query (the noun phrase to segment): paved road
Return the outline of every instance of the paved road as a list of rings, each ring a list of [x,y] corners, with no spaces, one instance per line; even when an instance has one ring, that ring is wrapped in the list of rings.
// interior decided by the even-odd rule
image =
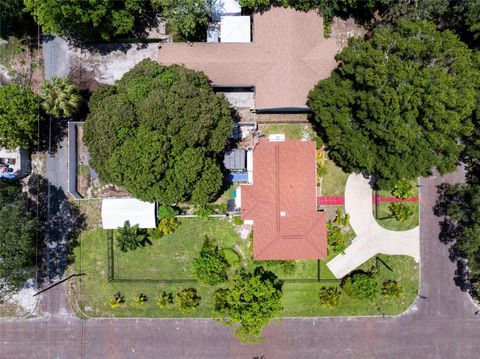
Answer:
[[[438,219],[433,214],[431,208],[436,198],[435,186],[445,181],[455,182],[462,179],[462,173],[458,172],[443,178],[429,178],[421,181],[421,257],[422,295],[428,297],[428,301],[420,299],[408,314],[393,318],[355,318],[285,319],[282,323],[269,326],[265,331],[266,341],[256,346],[241,346],[231,335],[230,328],[225,328],[209,320],[113,320],[109,319],[82,321],[65,313],[56,313],[26,320],[0,320],[0,358],[7,358],[238,358],[250,358],[263,355],[268,358],[477,358],[480,351],[480,317],[473,314],[476,310],[466,293],[461,292],[453,282],[455,264],[449,261],[447,248],[438,241]]]
[[[373,214],[372,193],[372,189],[367,178],[360,174],[351,174],[348,178],[345,189],[345,211],[350,217],[350,224],[356,236],[351,245],[348,246],[343,253],[338,255],[328,262],[327,265],[336,278],[342,278],[346,275],[371,258],[379,253],[394,255],[407,255],[413,257],[417,263],[420,255],[419,240],[420,235],[418,226],[412,229],[405,231],[396,231],[388,230],[379,225]]]

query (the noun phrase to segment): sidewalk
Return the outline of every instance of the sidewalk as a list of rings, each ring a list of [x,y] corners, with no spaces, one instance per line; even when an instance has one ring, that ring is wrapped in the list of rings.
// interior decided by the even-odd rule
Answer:
[[[350,224],[356,235],[351,245],[346,249],[344,254],[340,254],[327,263],[328,267],[337,278],[341,278],[349,273],[372,257],[379,253],[394,255],[407,255],[412,257],[418,262],[420,257],[419,242],[419,226],[407,231],[393,231],[385,229],[379,225],[373,215],[372,190],[367,179],[361,175],[351,174],[347,181],[345,191],[345,210],[350,216]]]

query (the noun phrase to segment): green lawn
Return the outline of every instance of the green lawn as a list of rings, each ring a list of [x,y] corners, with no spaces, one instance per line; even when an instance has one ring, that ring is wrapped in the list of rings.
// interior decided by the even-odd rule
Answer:
[[[258,129],[266,136],[273,134],[285,134],[286,138],[297,139],[301,139],[305,137],[312,139],[316,135],[312,129],[310,124],[304,124],[300,123],[296,124],[288,123],[286,124],[259,124]]]
[[[390,230],[403,231],[411,229],[419,226],[419,202],[407,202],[406,205],[410,207],[413,211],[413,215],[409,217],[406,221],[400,222],[391,216],[389,209],[390,203],[380,203],[377,207],[377,211],[373,206],[373,210],[374,216],[376,213],[377,222],[383,227]],[[383,191],[378,191],[378,195],[384,197],[393,197],[390,191],[382,190]],[[415,188],[414,196],[418,196],[418,188]]]
[[[323,178],[321,196],[343,196],[347,179],[348,179],[349,174],[344,172],[342,169],[335,165],[335,164],[332,160],[328,159],[328,155],[327,153],[326,165],[327,173]]]
[[[380,289],[383,282],[389,279],[393,279],[400,283],[405,293],[403,300],[394,300],[386,299],[380,295],[373,301],[363,301],[350,298],[342,293],[338,307],[333,309],[323,308],[319,306],[317,297],[319,289],[323,286],[338,286],[338,284],[332,284],[310,283],[306,284],[290,283],[285,283],[283,288],[284,296],[282,301],[284,308],[283,316],[320,316],[375,315],[395,315],[404,312],[412,304],[416,297],[418,292],[418,266],[412,258],[404,256],[393,256],[379,255],[393,271],[392,273],[382,265],[379,266],[378,283]],[[372,258],[358,269],[368,270],[375,266],[375,259]]]
[[[189,279],[193,278],[191,264],[192,260],[199,251],[205,236],[219,240],[225,248],[234,248],[243,258],[243,264],[249,267],[263,263],[253,262],[245,241],[240,239],[231,223],[217,219],[204,220],[198,219],[184,219],[174,233],[154,242],[149,246],[124,254],[115,248],[115,279],[152,279],[150,282],[129,281],[121,282],[108,282],[107,251],[107,231],[96,229],[84,232],[80,240],[80,246],[75,249],[75,261],[73,265],[73,271],[86,274],[74,280],[70,293],[76,300],[79,306],[87,315],[96,317],[212,317],[212,305],[211,296],[214,289],[197,282],[186,282],[163,284],[153,281],[161,279]],[[346,297],[341,299],[340,306],[334,310],[320,308],[318,301],[318,290],[324,285],[339,285],[334,282],[323,283],[313,282],[304,283],[292,282],[293,279],[315,279],[317,275],[317,261],[297,261],[293,273],[285,274],[279,266],[265,265],[285,281],[283,293],[284,316],[362,315],[377,314],[377,310],[371,303],[354,301]],[[174,308],[160,310],[155,303],[160,290],[175,292],[188,287],[196,287],[202,299],[201,304],[194,312],[183,313]],[[406,288],[418,288],[417,270],[411,259],[404,257],[385,257],[385,261],[395,270],[394,276]],[[378,301],[382,309],[387,314],[400,313],[408,307],[415,296],[408,296],[404,303]],[[125,297],[126,302],[118,309],[110,309],[108,301],[116,291],[120,291]],[[321,261],[321,279],[334,279],[326,265],[326,261]],[[141,305],[134,304],[133,297],[141,293],[146,294],[149,300]],[[382,271],[382,276],[390,275],[386,270]]]

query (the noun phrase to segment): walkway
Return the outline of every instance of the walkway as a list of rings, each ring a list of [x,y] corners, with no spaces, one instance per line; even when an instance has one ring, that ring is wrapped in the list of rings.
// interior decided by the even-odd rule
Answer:
[[[373,215],[372,190],[368,180],[361,175],[351,174],[347,181],[345,191],[345,210],[350,216],[350,224],[352,228],[357,236],[346,250],[344,254],[340,254],[327,263],[328,267],[337,278],[341,278],[374,256],[379,253],[395,255],[407,255],[412,256],[418,263],[420,258],[419,239],[419,227],[406,231],[392,231],[385,229],[379,225]]]
[[[317,196],[317,204],[322,206],[337,205],[344,205],[345,201],[344,196]],[[372,195],[373,204],[378,203],[383,203],[406,202],[418,202],[420,198],[416,197],[412,197],[404,199],[401,199],[393,197],[385,197]]]

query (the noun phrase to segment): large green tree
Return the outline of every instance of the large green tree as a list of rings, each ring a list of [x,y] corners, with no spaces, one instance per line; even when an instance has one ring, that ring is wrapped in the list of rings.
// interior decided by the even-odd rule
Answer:
[[[156,7],[160,9],[163,18],[165,19],[169,32],[177,35],[184,39],[205,41],[206,35],[206,28],[211,18],[211,10],[206,1],[204,0],[153,0]]]
[[[38,226],[37,220],[27,211],[25,198],[19,186],[15,183],[0,181],[0,225],[2,232],[0,243],[0,301],[5,296],[19,288],[27,279],[33,277],[33,272],[30,267],[34,264],[35,252],[35,231]]]
[[[270,320],[278,316],[282,309],[281,299],[282,295],[282,283],[273,272],[266,270],[262,267],[256,267],[254,271],[249,271],[242,269],[234,275],[229,284],[229,288],[224,288],[217,291],[214,296],[214,307],[219,316],[222,317],[225,323],[234,327],[234,334],[244,342],[254,342],[259,340],[264,327],[268,324]]]
[[[93,94],[90,101],[90,113],[85,122],[85,140],[91,156],[91,162],[102,180],[125,186],[130,193],[143,200],[160,202],[166,204],[189,200],[195,203],[202,204],[214,199],[222,187],[223,177],[220,165],[220,158],[233,125],[228,102],[223,95],[214,93],[206,76],[202,73],[193,71],[177,65],[165,67],[150,60],[144,60],[126,74],[113,86],[101,86]]]
[[[139,1],[137,0],[124,0],[120,1],[114,0],[24,0],[26,9],[31,12],[37,21],[42,26],[45,33],[52,33],[64,36],[69,36],[83,40],[95,40],[99,39],[108,40],[115,36],[124,35],[131,35],[136,25],[148,19],[148,15],[152,15],[152,5],[150,0]]]
[[[336,58],[341,63],[328,79],[322,81],[309,93],[309,105],[314,114],[313,122],[326,144],[330,158],[348,172],[367,172],[389,182],[428,175],[434,167],[442,173],[454,170],[461,148],[457,138],[468,134],[473,130],[469,118],[475,105],[478,72],[475,58],[470,50],[450,31],[439,32],[433,23],[401,21],[394,27],[379,27],[369,40],[350,38],[349,45]]]
[[[13,84],[0,86],[0,147],[5,147],[9,149],[14,149],[18,147],[27,147],[33,143],[37,137],[38,111],[38,105],[36,97],[28,87]]]

